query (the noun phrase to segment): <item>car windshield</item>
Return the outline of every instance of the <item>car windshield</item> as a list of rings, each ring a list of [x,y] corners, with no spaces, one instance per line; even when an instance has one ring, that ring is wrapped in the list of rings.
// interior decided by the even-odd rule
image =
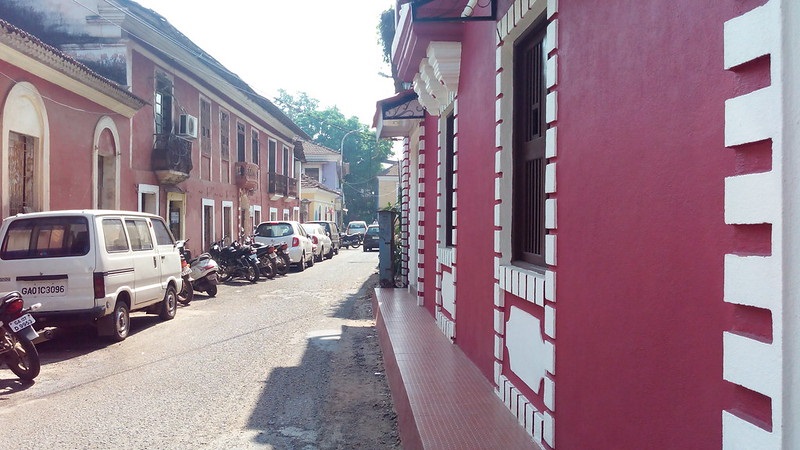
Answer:
[[[379,233],[379,227],[369,227],[366,232],[367,235],[378,235]]]
[[[293,230],[291,224],[285,223],[262,223],[257,227],[255,235],[262,237],[280,237],[289,236],[293,234]]]

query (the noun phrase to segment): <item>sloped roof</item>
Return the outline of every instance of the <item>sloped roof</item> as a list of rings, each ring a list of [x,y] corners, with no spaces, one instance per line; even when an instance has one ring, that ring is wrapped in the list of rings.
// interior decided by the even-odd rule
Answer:
[[[301,185],[302,189],[318,189],[333,193],[338,195],[342,195],[338,190],[332,189],[317,181],[305,174],[301,174]]]
[[[258,94],[237,75],[229,70],[218,61],[198,46],[171,24],[162,16],[155,11],[144,7],[131,0],[114,0],[123,8],[127,9],[136,18],[128,23],[135,27],[142,20],[146,29],[155,30],[162,36],[171,40],[191,53],[194,57],[218,76],[241,92],[294,133],[304,138],[308,138],[307,133],[291,120],[284,112],[268,99]],[[142,36],[133,36],[153,47],[154,51],[162,53],[153,43],[147,42]]]
[[[400,173],[400,165],[399,161],[392,161],[391,166],[385,169],[378,174],[378,176],[386,176],[399,177]]]
[[[73,79],[115,100],[132,109],[137,110],[144,106],[147,102],[133,94],[115,82],[108,79],[93,71],[83,64],[52,46],[47,44],[31,34],[0,19],[0,42],[34,60],[60,72]]]
[[[298,140],[298,141],[302,147],[306,157],[312,160],[318,159],[317,157],[329,157],[327,158],[333,157],[337,158],[341,155],[339,152],[311,141],[302,140]]]

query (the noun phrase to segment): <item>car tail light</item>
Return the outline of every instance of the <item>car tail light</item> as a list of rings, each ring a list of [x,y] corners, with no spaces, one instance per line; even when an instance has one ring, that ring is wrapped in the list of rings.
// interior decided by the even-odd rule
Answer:
[[[97,272],[93,274],[93,278],[94,298],[99,299],[106,297],[104,274]]]
[[[314,244],[318,244],[318,240],[317,236],[312,236],[312,240]]]
[[[292,243],[292,247],[298,247],[300,244],[299,238],[297,237],[293,237]]]

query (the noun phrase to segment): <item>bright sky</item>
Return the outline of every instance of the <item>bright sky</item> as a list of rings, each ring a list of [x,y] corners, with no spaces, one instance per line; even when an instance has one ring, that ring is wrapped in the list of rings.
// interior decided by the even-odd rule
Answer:
[[[357,116],[361,122],[371,126],[377,100],[392,96],[394,92],[391,79],[380,76],[378,72],[389,73],[389,68],[383,61],[377,31],[380,13],[393,5],[393,0],[226,0],[222,2],[203,2],[195,0],[133,0],[157,12],[201,48],[241,78],[257,92],[271,101],[281,88],[294,95],[302,91],[319,100],[321,108],[337,106],[346,117]]]

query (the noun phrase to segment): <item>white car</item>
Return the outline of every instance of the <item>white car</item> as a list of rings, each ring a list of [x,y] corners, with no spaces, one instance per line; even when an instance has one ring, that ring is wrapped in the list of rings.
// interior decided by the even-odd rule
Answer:
[[[311,223],[304,223],[302,226],[312,240],[312,242],[315,246],[314,256],[316,261],[319,262],[323,261],[325,257],[332,258],[333,254],[332,242],[326,231],[322,225]]]
[[[263,222],[258,225],[255,232],[254,240],[259,243],[278,246],[286,243],[288,247],[287,251],[290,259],[290,263],[297,266],[299,271],[303,271],[307,267],[312,267],[315,261],[312,241],[300,223],[296,221],[271,221],[269,222]]]

